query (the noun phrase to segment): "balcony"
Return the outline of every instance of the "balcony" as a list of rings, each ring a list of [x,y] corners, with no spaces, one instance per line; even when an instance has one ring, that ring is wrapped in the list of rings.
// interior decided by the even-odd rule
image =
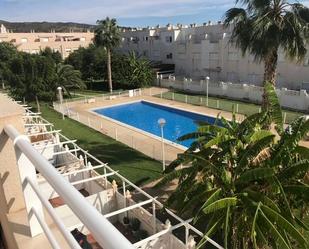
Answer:
[[[16,154],[16,165],[10,165],[12,175],[15,167],[21,182],[19,183],[25,203],[25,208],[17,212],[10,217],[10,224],[14,231],[13,235],[17,242],[17,248],[74,248],[79,249],[83,247],[83,243],[90,244],[92,248],[116,249],[137,248],[195,248],[195,241],[193,235],[202,237],[204,234],[190,224],[191,220],[183,220],[168,209],[163,209],[163,204],[132,183],[109,166],[78,146],[75,140],[71,140],[61,134],[61,131],[54,129],[53,125],[36,113],[31,112],[29,107],[20,105],[7,97],[0,95],[0,104],[2,99],[20,111],[19,124],[23,126],[17,131],[14,126],[18,124],[7,118],[4,125],[0,122],[0,128],[3,127],[4,132],[0,143],[5,145],[5,149],[1,153],[0,159]],[[218,248],[223,248],[214,241],[208,238],[209,243]],[[13,114],[10,112],[0,115],[0,121],[4,115]],[[14,146],[10,143],[5,141],[14,141]],[[103,175],[96,172],[99,168]],[[177,233],[180,228],[183,232]],[[22,129],[23,135],[19,134]],[[7,235],[10,230],[6,230]]]

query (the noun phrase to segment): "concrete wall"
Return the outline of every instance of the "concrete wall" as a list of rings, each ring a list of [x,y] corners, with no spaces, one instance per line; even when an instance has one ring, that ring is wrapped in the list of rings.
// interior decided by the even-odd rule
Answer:
[[[208,91],[209,95],[226,97],[227,98],[242,100],[246,100],[255,103],[261,103],[262,101],[263,87],[253,85],[245,84],[235,84],[227,82],[228,83],[223,82],[213,83],[209,83]],[[281,106],[292,109],[296,110],[305,111],[309,111],[309,94],[304,90],[296,91],[285,88],[276,89],[277,94],[279,98]],[[158,79],[158,85],[161,85],[163,87],[171,88],[197,93],[206,94],[206,84],[205,80],[199,82],[188,79],[183,80],[183,81],[171,79]]]

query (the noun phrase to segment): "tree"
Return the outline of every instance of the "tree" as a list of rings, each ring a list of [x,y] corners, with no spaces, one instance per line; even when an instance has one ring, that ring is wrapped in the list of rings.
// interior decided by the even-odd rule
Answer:
[[[264,84],[269,81],[275,86],[276,76],[276,72],[278,57],[278,52],[281,48],[285,53],[286,57],[301,61],[307,53],[306,44],[309,39],[309,9],[300,3],[289,3],[285,0],[236,0],[245,6],[245,8],[231,8],[226,12],[224,24],[233,26],[233,30],[231,40],[244,53],[248,52],[254,55],[257,61],[263,61],[265,66],[264,71]],[[264,90],[263,101],[263,106],[267,105],[266,95]]]
[[[143,58],[137,57],[135,53],[132,52],[127,55],[115,55],[112,62],[113,68],[113,76],[115,80],[123,85],[127,85],[134,88],[150,86],[153,82],[155,78],[155,74],[151,66],[151,62],[148,60]]]
[[[227,121],[223,118],[218,119],[215,124],[201,123],[197,132],[183,136],[178,140],[195,139],[190,148],[184,153],[167,168],[165,177],[159,184],[164,184],[174,179],[180,180],[177,188],[170,197],[167,204],[175,208],[184,215],[196,214],[195,220],[200,228],[205,230],[205,236],[200,243],[201,248],[209,237],[216,235],[221,236],[225,248],[282,248],[286,249],[299,248],[308,248],[309,242],[305,238],[302,231],[308,229],[295,211],[308,206],[309,198],[309,186],[305,183],[304,178],[309,169],[309,149],[299,145],[299,141],[309,132],[309,121],[304,117],[297,118],[284,132],[282,121],[272,114],[281,113],[274,87],[269,82],[265,86],[267,97],[270,101],[266,111],[248,117],[240,123],[236,122],[235,115],[232,121]],[[280,133],[278,134],[262,128],[264,122],[269,122],[269,118]],[[185,165],[177,170],[180,164]]]
[[[113,89],[112,84],[112,80],[111,59],[111,50],[116,47],[120,44],[120,38],[121,40],[119,28],[117,25],[116,19],[109,19],[108,17],[104,20],[98,20],[97,23],[97,27],[95,30],[95,34],[94,41],[96,45],[97,46],[101,46],[105,48],[107,52],[107,70],[109,89],[111,93]]]
[[[62,62],[62,57],[60,53],[60,52],[56,51],[58,52],[51,51],[53,50],[49,47],[44,48],[46,49],[40,51],[40,55],[51,58],[52,60],[53,58],[53,61],[57,64]]]
[[[52,100],[54,93],[54,71],[55,65],[54,61],[50,58],[38,55],[33,55],[26,53],[20,52],[17,56],[7,61],[6,66],[6,70],[5,79],[9,85],[9,90],[11,95],[18,99],[24,98],[30,101],[38,98],[48,100]]]
[[[85,85],[81,78],[81,74],[79,70],[75,70],[73,66],[66,64],[66,65],[59,63],[56,67],[56,77],[55,82],[57,87],[61,86],[68,95],[71,96],[69,89],[74,88],[84,89]]]

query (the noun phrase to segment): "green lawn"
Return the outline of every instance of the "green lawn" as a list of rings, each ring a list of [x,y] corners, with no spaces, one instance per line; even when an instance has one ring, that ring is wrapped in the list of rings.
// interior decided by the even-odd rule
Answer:
[[[247,115],[251,115],[255,113],[259,112],[260,105],[256,104],[248,103],[240,101],[221,98],[209,96],[208,103],[208,107],[225,111],[232,112],[234,107],[235,113],[238,104],[238,113]],[[170,92],[163,93],[162,97],[166,99],[172,99],[176,101],[182,102],[186,102],[195,105],[207,106],[205,95],[201,95],[188,93],[176,92],[168,91]],[[285,122],[290,123],[299,116],[304,115],[304,113],[287,110],[283,110],[283,114],[285,115]],[[157,95],[158,98],[162,95]]]
[[[105,91],[89,90],[74,90],[76,91],[72,91],[72,95],[76,94],[77,95],[83,95],[90,96],[104,94],[108,94],[109,92],[110,91]],[[124,91],[121,89],[116,89],[118,90],[113,90],[113,93],[118,93],[120,91]]]
[[[82,124],[68,118],[62,120],[61,115],[53,110],[53,109],[46,104],[42,104],[41,107],[42,116],[55,125],[55,129],[60,129],[64,135],[71,139],[77,139],[77,144],[102,161],[107,163],[115,170],[119,170],[120,175],[121,174],[134,183],[140,185],[151,181],[161,176],[161,171],[162,167],[160,163],[133,149],[105,135]]]

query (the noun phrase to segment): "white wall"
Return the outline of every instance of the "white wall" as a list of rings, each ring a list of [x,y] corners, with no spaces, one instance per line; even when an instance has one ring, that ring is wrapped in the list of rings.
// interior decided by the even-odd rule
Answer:
[[[231,99],[246,100],[255,103],[261,103],[262,101],[263,87],[253,85],[241,84],[237,84],[220,82],[218,83],[209,83],[209,87],[208,89],[209,95],[226,97]],[[309,95],[305,90],[295,91],[284,88],[278,89],[276,91],[280,101],[281,106],[292,109],[296,110],[305,111],[309,111]],[[206,94],[206,81],[199,82],[195,81],[191,81],[188,79],[182,81],[170,79],[158,79],[159,84],[163,87],[171,88],[193,92]]]
[[[221,23],[208,25],[187,27],[181,26],[176,27],[174,26],[158,28],[147,28],[140,30],[127,31],[121,34],[125,39],[119,49],[121,52],[126,53],[133,50],[142,54],[147,51],[146,57],[153,61],[158,61],[164,63],[170,63],[175,64],[175,75],[199,79],[209,76],[214,80],[219,81],[230,81],[234,83],[243,83],[261,85],[263,81],[264,67],[264,63],[255,61],[253,56],[248,54],[243,55],[242,52],[230,43],[230,39],[232,31],[232,27],[224,28]],[[301,89],[302,83],[309,83],[309,52],[306,56],[304,62],[298,63],[289,60],[284,57],[284,51],[279,50],[279,55],[277,75],[277,83],[279,87],[286,87],[290,89]],[[140,37],[138,42],[127,42],[127,37]],[[172,43],[165,43],[165,36],[170,35],[174,38]],[[173,59],[165,59],[168,53],[173,53]],[[146,42],[141,39],[145,36],[149,36],[150,40]],[[214,53],[217,54],[216,58],[210,55]]]

